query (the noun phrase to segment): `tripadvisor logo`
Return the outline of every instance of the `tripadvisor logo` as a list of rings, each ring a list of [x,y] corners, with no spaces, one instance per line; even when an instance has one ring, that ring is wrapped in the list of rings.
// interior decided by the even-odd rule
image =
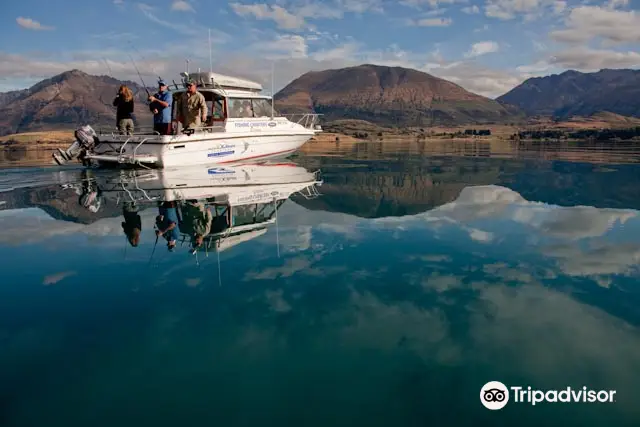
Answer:
[[[480,392],[480,398],[481,402],[487,409],[494,410],[502,409],[510,400],[515,403],[529,403],[533,406],[539,403],[547,402],[552,403],[613,403],[616,390],[590,390],[586,386],[578,389],[574,389],[570,387],[560,390],[537,390],[530,387],[513,386],[509,387],[498,381],[490,381],[483,386]]]

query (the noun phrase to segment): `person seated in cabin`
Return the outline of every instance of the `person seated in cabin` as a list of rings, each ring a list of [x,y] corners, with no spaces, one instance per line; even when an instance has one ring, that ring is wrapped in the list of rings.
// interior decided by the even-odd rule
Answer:
[[[176,99],[176,108],[178,121],[181,122],[184,130],[194,130],[202,126],[203,123],[206,123],[208,109],[205,98],[201,93],[197,91],[196,81],[190,80],[187,83],[187,90]]]
[[[152,96],[149,96],[149,107],[153,115],[154,131],[157,132],[161,135],[171,135],[172,131],[171,120],[171,116],[173,97],[167,86],[166,82],[162,80],[158,80],[158,92]]]
[[[211,232],[211,227],[213,219],[212,213],[209,207],[206,207],[203,203],[196,200],[189,200],[181,205],[182,219],[180,226],[181,232],[192,235],[192,251],[202,246],[205,236]]]
[[[242,117],[246,118],[250,118],[254,117],[253,110],[251,105],[251,101],[245,100],[242,104]]]
[[[171,201],[172,202],[162,202],[159,207],[159,214],[156,218],[156,236],[162,235],[167,241],[167,247],[170,252],[174,251],[177,241],[180,236],[179,224],[179,220],[177,212],[177,206],[175,202]]]
[[[139,243],[141,231],[141,219],[138,207],[134,202],[125,202],[123,206],[123,212],[124,220],[121,224],[128,241],[132,247],[137,247]]]
[[[134,123],[133,119],[134,107],[133,91],[125,85],[121,85],[116,96],[113,101],[113,106],[117,107],[116,118],[116,122],[119,133],[130,135],[134,132]]]

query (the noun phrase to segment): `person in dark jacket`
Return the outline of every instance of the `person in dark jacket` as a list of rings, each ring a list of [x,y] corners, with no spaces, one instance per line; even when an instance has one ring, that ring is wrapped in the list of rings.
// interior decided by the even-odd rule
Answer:
[[[133,92],[125,85],[121,85],[119,89],[118,94],[112,103],[117,109],[116,118],[118,130],[121,134],[131,135],[134,130],[133,114],[134,110]]]

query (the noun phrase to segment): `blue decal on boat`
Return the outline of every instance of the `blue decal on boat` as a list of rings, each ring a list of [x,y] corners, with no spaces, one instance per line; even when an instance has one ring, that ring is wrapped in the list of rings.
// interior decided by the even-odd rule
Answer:
[[[208,174],[233,174],[236,172],[233,170],[226,169],[224,168],[212,168],[208,169]]]
[[[216,157],[230,155],[235,153],[235,150],[229,150],[231,151],[226,151],[209,153],[208,156],[209,157]]]

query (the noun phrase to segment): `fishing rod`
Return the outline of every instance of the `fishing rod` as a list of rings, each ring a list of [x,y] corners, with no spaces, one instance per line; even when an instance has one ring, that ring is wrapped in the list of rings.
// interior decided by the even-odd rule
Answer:
[[[111,77],[114,77],[112,70],[106,59],[106,58],[102,57],[104,58],[102,58],[109,71]]]
[[[134,67],[137,73],[148,96],[152,96],[151,95],[147,87],[142,78],[142,76],[137,67],[135,63],[135,62],[131,56],[132,55],[128,55],[131,60]]]
[[[137,49],[131,41],[132,40],[128,40],[129,45],[134,49],[144,62],[149,62],[145,56]],[[155,68],[152,64],[149,63],[148,65],[151,70],[152,71],[157,75],[158,79],[158,80],[162,80],[161,76],[159,76]]]

